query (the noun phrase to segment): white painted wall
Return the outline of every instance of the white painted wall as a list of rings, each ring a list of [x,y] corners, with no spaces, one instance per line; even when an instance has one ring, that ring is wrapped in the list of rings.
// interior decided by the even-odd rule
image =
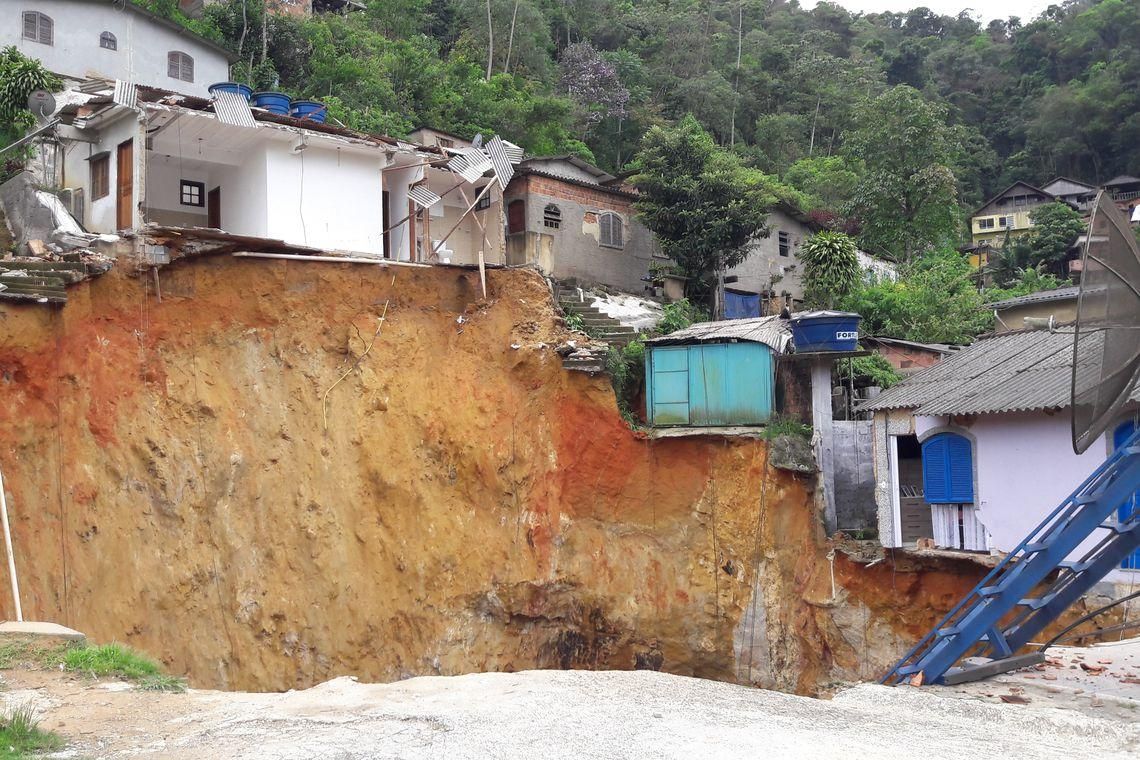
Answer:
[[[756,239],[750,246],[748,257],[739,265],[729,271],[728,275],[734,275],[739,279],[731,287],[758,293],[772,288],[776,294],[788,293],[793,298],[801,301],[803,297],[802,270],[798,257],[801,246],[812,233],[810,228],[782,211],[777,210],[768,215],[766,223],[770,231],[769,237]],[[788,256],[779,256],[779,235],[781,231],[789,233],[790,249]]]
[[[210,174],[216,185],[221,188],[221,199],[220,220],[222,229],[232,233],[270,238],[268,222],[269,215],[267,174],[268,154],[267,145],[258,145],[249,150],[242,164],[236,167],[226,166]]]
[[[124,9],[113,3],[76,0],[5,0],[0,5],[0,46],[14,45],[24,54],[40,60],[51,71],[72,78],[101,77],[111,79],[123,79],[194,95],[206,95],[208,85],[229,79],[229,62],[224,54],[188,31],[180,32],[144,14]],[[22,38],[22,13],[35,10],[48,15],[54,21],[54,44],[50,46]],[[194,59],[194,82],[188,82],[167,77],[167,53],[175,50],[187,53]],[[108,31],[117,37],[117,51],[100,48],[100,33]]]
[[[172,157],[156,155],[152,153],[148,158],[148,170],[146,192],[146,208],[151,209],[164,209],[203,217],[203,225],[207,212],[207,208],[181,205],[180,189],[181,179],[203,182],[206,191],[217,185],[217,180],[212,181],[210,165],[202,163],[189,164]]]
[[[381,205],[382,201],[381,154],[363,155],[312,143],[299,154],[292,150],[294,143],[273,142],[265,144],[266,166],[265,180],[267,219],[266,236],[320,248],[383,254]],[[402,206],[398,206],[396,194],[392,197],[393,207],[406,209],[395,220],[406,214],[407,202],[405,185]]]
[[[1050,415],[1040,412],[982,415],[963,428],[974,439],[975,451],[976,496],[980,518],[991,537],[991,548],[1005,553],[1011,550],[1099,466],[1110,452],[1107,436],[1103,435],[1080,456],[1072,451],[1069,413],[1062,411]],[[944,417],[915,417],[915,432],[920,438],[948,422]],[[1120,571],[1110,574],[1106,580],[1128,580],[1135,571]],[[1069,557],[1077,558],[1094,545],[1096,540],[1090,539]],[[1099,539],[1104,534],[1097,532],[1095,539]]]
[[[389,206],[388,213],[389,225],[394,225],[409,214],[408,186],[423,177],[423,166],[416,166],[403,169],[393,169],[384,173],[384,189],[389,192]],[[390,231],[390,255],[394,260],[406,261],[411,259],[412,246],[411,225],[406,220]],[[381,206],[378,202],[373,213],[378,214]]]
[[[133,209],[136,209],[134,216],[137,222],[137,206],[141,190],[139,156],[139,143],[140,125],[135,115],[128,112],[97,130],[92,130],[82,133],[68,127],[61,127],[61,137],[81,136],[85,140],[96,139],[95,143],[65,140],[65,153],[62,182],[64,188],[80,188],[84,189],[85,203],[84,219],[80,221],[89,232],[107,233],[116,232],[116,189],[118,180],[116,154],[118,145],[130,139],[135,139],[135,167]],[[89,157],[103,152],[109,152],[109,178],[110,194],[94,201],[91,191]]]

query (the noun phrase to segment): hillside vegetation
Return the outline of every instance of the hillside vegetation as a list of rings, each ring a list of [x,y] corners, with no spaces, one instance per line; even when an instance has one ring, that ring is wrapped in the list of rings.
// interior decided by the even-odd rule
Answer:
[[[500,131],[536,153],[578,151],[609,170],[620,169],[631,157],[646,129],[692,113],[722,144],[732,146],[760,169],[788,178],[808,191],[818,171],[839,172],[848,182],[829,182],[820,190],[826,203],[841,199],[852,178],[827,157],[840,156],[866,102],[894,84],[914,87],[957,128],[955,168],[963,201],[971,203],[1017,178],[1040,182],[1057,173],[1101,181],[1140,165],[1140,3],[1135,0],[1080,0],[1050,7],[1040,18],[997,20],[983,26],[966,15],[941,16],[921,7],[909,12],[856,15],[826,1],[807,11],[792,3],[764,0],[366,0],[367,11],[302,19],[263,15],[264,0],[222,0],[190,25],[238,51],[256,87],[278,86],[290,92],[329,100],[337,117],[354,127],[400,134],[423,122],[468,135],[480,131]],[[176,0],[147,0],[142,4],[175,16]]]
[[[254,85],[326,101],[332,117],[351,127],[401,136],[425,124],[467,137],[498,132],[535,154],[575,153],[613,172],[629,172],[640,187],[646,180],[639,149],[684,135],[696,146],[706,131],[718,150],[736,155],[715,165],[735,168],[739,187],[763,188],[766,198],[798,207],[822,226],[854,235],[861,249],[904,263],[904,286],[855,293],[848,305],[885,312],[880,327],[916,340],[966,340],[980,328],[976,279],[966,264],[945,254],[969,238],[964,220],[980,201],[1018,179],[1040,184],[1059,174],[1093,182],[1140,171],[1140,0],[1077,0],[1049,7],[1039,18],[977,22],[966,13],[946,17],[920,7],[905,13],[853,14],[827,1],[810,10],[775,0],[365,0],[366,10],[301,18],[266,13],[266,0],[220,0],[196,20],[180,15],[176,0],[138,0],[231,48],[241,57],[233,75]],[[1017,293],[1058,284],[1048,274],[1061,274],[1069,224],[1058,212],[1058,239],[1035,241],[997,261],[995,284]],[[948,330],[936,326],[947,310],[961,315]]]

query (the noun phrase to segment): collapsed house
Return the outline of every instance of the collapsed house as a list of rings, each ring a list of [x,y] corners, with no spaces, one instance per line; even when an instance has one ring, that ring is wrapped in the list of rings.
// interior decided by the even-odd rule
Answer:
[[[89,87],[93,92],[75,93],[58,114],[61,123],[55,136],[39,147],[56,155],[45,162],[56,170],[43,184],[59,187],[73,214],[92,233],[158,228],[209,229],[329,251],[338,251],[406,262],[475,263],[481,251],[488,261],[502,261],[502,233],[495,216],[501,203],[501,189],[481,171],[463,176],[447,166],[456,155],[443,149],[430,150],[406,142],[252,108],[239,99],[203,98],[121,83],[113,89]]]

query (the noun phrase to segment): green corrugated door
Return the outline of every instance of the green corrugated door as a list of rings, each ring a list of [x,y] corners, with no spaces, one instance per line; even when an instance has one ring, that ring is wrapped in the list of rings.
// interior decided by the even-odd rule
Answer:
[[[649,396],[651,424],[664,426],[671,425],[690,425],[689,406],[689,347],[680,346],[655,348],[650,353],[650,373]]]

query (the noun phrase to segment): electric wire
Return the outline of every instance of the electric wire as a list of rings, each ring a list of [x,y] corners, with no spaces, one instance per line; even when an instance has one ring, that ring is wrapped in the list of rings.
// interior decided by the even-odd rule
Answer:
[[[1038,651],[1043,652],[1055,645],[1071,631],[1083,623],[1117,606],[1140,596],[1140,590],[1127,595],[1082,616],[1062,630],[1047,642],[1040,646]],[[1124,623],[1128,627],[1140,627],[1140,623]],[[1103,631],[1099,631],[1083,635],[1094,635]]]

